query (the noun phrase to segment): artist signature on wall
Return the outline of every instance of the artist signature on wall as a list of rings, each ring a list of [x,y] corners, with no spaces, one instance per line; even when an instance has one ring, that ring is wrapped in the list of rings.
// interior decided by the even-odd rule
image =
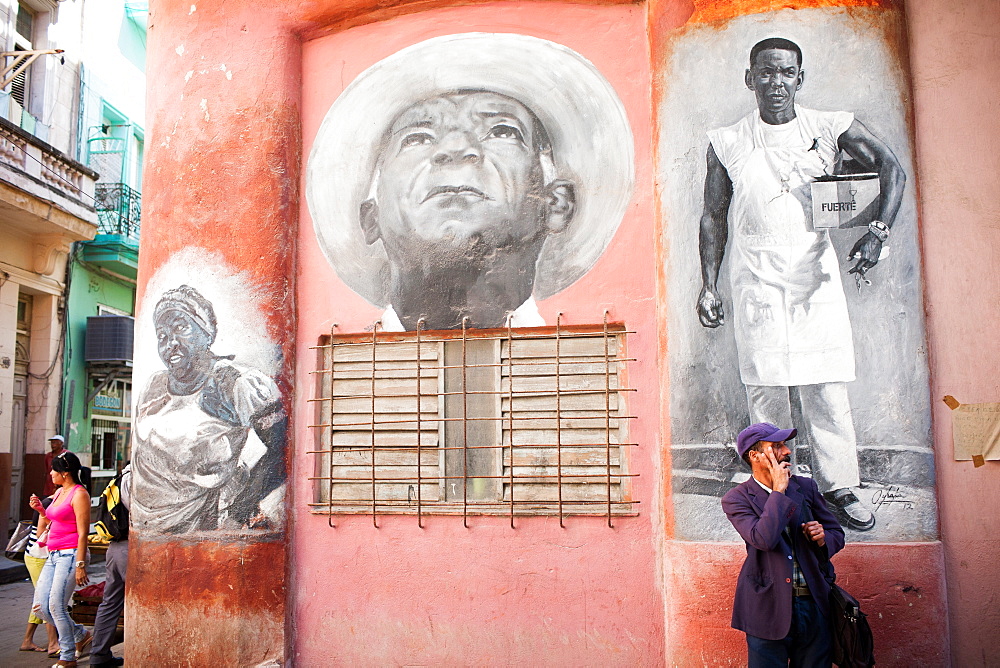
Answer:
[[[906,498],[899,486],[890,486],[886,489],[878,489],[873,495],[872,499],[873,511],[878,511],[883,505],[894,504],[901,504],[901,509],[908,510],[914,508],[914,502]]]

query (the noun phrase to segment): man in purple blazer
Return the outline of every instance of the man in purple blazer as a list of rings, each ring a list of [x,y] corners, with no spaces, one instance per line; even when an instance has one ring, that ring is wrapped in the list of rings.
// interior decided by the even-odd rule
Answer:
[[[757,423],[743,430],[737,438],[737,453],[752,468],[752,477],[723,496],[722,504],[727,516],[747,544],[747,556],[738,578],[731,626],[747,633],[749,668],[799,666],[808,668],[831,666],[831,644],[827,607],[830,587],[822,573],[822,563],[844,547],[845,537],[842,527],[830,511],[812,479],[791,475],[791,451],[786,442],[796,436],[796,429],[781,429],[769,423]]]

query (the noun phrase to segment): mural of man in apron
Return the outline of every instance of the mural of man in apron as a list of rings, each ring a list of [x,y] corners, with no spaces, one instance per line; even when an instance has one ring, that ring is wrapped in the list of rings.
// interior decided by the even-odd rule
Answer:
[[[874,527],[875,519],[853,491],[860,483],[856,441],[846,383],[855,380],[854,346],[839,264],[827,230],[813,228],[810,184],[821,176],[833,174],[842,150],[868,170],[878,173],[881,195],[876,218],[850,252],[858,282],[877,262],[901,202],[905,176],[892,151],[848,112],[820,112],[795,105],[795,95],[804,83],[801,48],[787,39],[771,38],[754,45],[745,77],[747,87],[755,93],[758,109],[731,126],[709,132],[708,167],[699,241],[703,280],[697,308],[701,324],[712,329],[724,324],[725,316],[717,282],[729,234],[734,235],[731,262],[733,316],[741,376],[746,387],[751,421],[791,425],[790,387],[797,388],[806,430],[812,445],[813,474],[822,493],[847,526],[863,532]]]

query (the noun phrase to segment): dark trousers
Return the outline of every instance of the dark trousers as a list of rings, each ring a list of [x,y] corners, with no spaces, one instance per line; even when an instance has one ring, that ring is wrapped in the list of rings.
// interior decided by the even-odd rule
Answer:
[[[113,657],[111,650],[117,624],[124,607],[125,597],[125,582],[128,558],[128,540],[117,542],[110,542],[106,556],[106,583],[102,601],[96,613],[93,629],[93,638],[90,659],[91,664],[98,664],[110,661]]]
[[[831,654],[831,639],[828,623],[817,606],[817,602],[811,597],[794,597],[793,602],[792,618],[789,634],[782,640],[768,640],[747,634],[749,668],[828,668],[832,665]]]

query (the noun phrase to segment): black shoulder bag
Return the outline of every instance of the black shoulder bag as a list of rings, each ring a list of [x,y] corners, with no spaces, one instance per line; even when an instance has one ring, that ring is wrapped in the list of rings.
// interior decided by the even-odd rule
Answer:
[[[832,662],[841,668],[871,668],[875,663],[873,652],[873,635],[865,614],[861,611],[859,603],[854,597],[836,584],[835,577],[827,577],[830,586],[829,605],[832,642]]]
[[[870,668],[875,665],[873,650],[874,644],[873,635],[865,613],[861,611],[859,602],[852,595],[836,584],[836,574],[826,549],[819,549],[821,567],[824,577],[830,586],[828,607],[830,624],[833,663],[841,668]],[[806,503],[805,512],[808,521],[813,520],[811,509]]]

